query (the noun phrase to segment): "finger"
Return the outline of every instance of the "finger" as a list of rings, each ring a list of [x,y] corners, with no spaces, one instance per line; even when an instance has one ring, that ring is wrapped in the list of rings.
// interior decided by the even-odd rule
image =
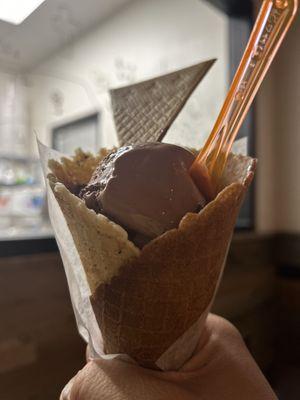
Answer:
[[[200,369],[208,365],[209,362],[213,359],[214,353],[213,349],[214,349],[217,343],[222,344],[227,338],[232,342],[241,341],[240,335],[235,327],[229,322],[223,318],[213,314],[208,314],[205,323],[201,328],[201,332],[197,346],[191,358],[181,367],[180,372],[199,372]]]
[[[240,333],[234,325],[227,320],[219,316],[213,314],[209,314],[206,325],[208,329],[211,333],[212,334],[219,339],[229,339],[237,343],[239,343],[243,341]]]
[[[74,376],[67,384],[64,388],[60,396],[60,400],[71,400],[71,392],[75,378]]]

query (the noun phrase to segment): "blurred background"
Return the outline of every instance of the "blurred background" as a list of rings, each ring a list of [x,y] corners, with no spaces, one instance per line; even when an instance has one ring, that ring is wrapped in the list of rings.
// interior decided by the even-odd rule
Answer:
[[[93,151],[118,144],[110,105],[109,90],[157,76],[212,58],[217,58],[217,62],[196,90],[168,132],[165,141],[200,148],[212,128],[246,44],[261,1],[217,0],[38,0],[3,0],[0,4],[0,351],[0,400],[48,400],[57,398],[63,386],[83,365],[85,345],[77,333],[63,268],[47,214],[44,183],[39,162],[36,139],[64,153],[70,154],[78,147]],[[240,215],[230,252],[224,277],[213,310],[232,321],[241,331],[250,350],[280,398],[284,400],[300,399],[300,361],[300,158],[298,154],[300,146],[300,22],[298,16],[259,92],[257,100],[239,134],[249,154],[258,157],[259,163],[254,186]]]

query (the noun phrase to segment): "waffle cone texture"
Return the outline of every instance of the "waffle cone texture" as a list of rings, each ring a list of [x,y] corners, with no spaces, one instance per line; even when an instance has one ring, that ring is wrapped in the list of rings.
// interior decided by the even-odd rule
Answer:
[[[81,168],[76,168],[76,158],[60,163],[48,163],[52,173],[48,175],[50,185],[64,215],[80,257],[91,292],[91,302],[103,339],[105,354],[126,354],[143,366],[155,368],[157,360],[187,331],[194,325],[212,302],[223,267],[240,207],[255,170],[256,161],[248,157],[230,155],[220,186],[221,190],[216,198],[197,214],[189,213],[183,217],[178,228],[167,232],[149,243],[140,250],[129,240],[125,230],[102,215],[88,209],[82,201],[70,191],[75,186],[77,170],[82,178],[85,167],[80,156]],[[93,164],[90,154],[86,159],[87,169]],[[102,149],[97,161],[106,155],[106,151]],[[81,184],[87,183],[91,174],[86,172],[86,183],[81,180]]]

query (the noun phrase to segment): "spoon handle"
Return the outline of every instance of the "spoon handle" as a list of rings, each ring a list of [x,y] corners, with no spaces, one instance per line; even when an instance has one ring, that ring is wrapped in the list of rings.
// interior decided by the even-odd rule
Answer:
[[[191,168],[191,175],[197,181],[201,169],[203,181],[203,174],[210,178],[210,182],[206,182],[208,197],[213,198],[217,191],[218,182],[223,172],[227,158],[239,129],[268,70],[295,16],[298,6],[298,0],[264,0],[244,54],[229,91],[221,111],[210,135]]]

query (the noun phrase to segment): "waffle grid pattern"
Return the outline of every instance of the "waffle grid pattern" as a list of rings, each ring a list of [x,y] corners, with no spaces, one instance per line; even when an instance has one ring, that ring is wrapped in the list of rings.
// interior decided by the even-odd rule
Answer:
[[[128,354],[143,366],[154,367],[156,361],[173,343],[195,323],[208,306],[213,296],[219,276],[221,272],[237,214],[243,193],[243,187],[237,184],[233,189],[225,190],[222,199],[211,208],[207,207],[205,214],[187,214],[181,227],[177,230],[170,231],[151,243],[143,249],[140,256],[123,269],[119,275],[113,278],[109,284],[100,285],[92,297],[92,303],[104,340],[106,353],[123,353]],[[211,224],[212,219],[217,223]]]
[[[120,145],[139,144],[147,142],[161,141],[170,126],[186,102],[193,91],[206,74],[212,65],[214,61],[208,61],[179,71],[133,85],[110,91],[115,124]]]

